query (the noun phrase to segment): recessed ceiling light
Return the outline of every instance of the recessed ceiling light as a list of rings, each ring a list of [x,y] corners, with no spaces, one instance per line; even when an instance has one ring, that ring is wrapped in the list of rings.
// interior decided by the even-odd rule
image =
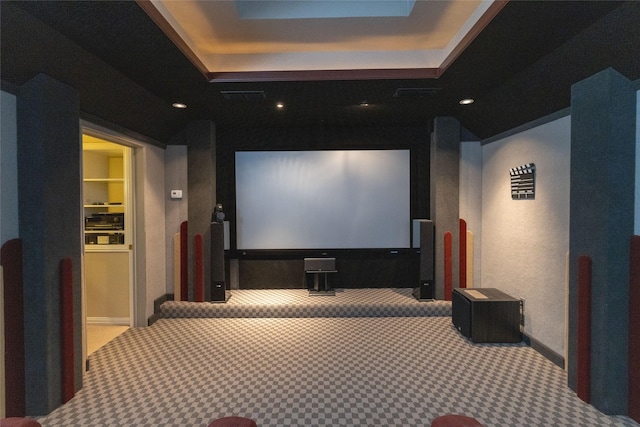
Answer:
[[[276,105],[277,108],[280,109],[284,108],[284,103],[280,102],[279,101]]]
[[[171,105],[175,108],[182,109],[188,108],[187,107],[187,105],[183,103],[176,102]]]
[[[466,98],[459,101],[460,106],[461,105],[469,105],[473,103],[474,103],[474,99],[470,98]]]

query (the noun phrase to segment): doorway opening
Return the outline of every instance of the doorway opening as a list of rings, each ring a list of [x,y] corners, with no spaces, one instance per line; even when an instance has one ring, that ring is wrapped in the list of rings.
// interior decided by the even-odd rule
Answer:
[[[92,353],[134,325],[134,267],[133,246],[134,230],[133,187],[132,183],[133,171],[133,148],[117,142],[107,135],[85,128],[82,137],[82,202],[84,243],[83,260],[83,282],[85,333],[85,360]]]

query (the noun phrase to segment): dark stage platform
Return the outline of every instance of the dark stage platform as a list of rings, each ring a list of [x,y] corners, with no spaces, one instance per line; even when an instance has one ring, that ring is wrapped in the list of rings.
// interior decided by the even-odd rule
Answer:
[[[161,305],[161,316],[165,318],[297,318],[328,317],[412,317],[451,316],[451,301],[437,301],[419,302],[412,295],[412,288],[373,288],[369,289],[335,289],[335,296],[310,296],[307,289],[242,290],[228,290],[231,296],[226,303],[167,301]]]

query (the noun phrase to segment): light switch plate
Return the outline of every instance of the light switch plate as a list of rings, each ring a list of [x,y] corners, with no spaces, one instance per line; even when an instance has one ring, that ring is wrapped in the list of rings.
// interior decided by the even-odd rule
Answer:
[[[170,194],[171,199],[181,199],[182,197],[182,190],[172,190],[171,189]]]

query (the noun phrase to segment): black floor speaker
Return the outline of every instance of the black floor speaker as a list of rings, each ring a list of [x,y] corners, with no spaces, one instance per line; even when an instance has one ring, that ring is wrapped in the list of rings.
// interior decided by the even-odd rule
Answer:
[[[226,302],[227,298],[226,285],[224,282],[216,282],[212,281],[211,285],[210,294],[210,302]]]
[[[225,275],[224,248],[224,223],[211,222],[211,282],[209,292],[209,301],[214,302],[226,302],[227,298]]]
[[[416,299],[421,300],[433,300],[435,297],[435,291],[434,246],[434,225],[432,220],[419,220],[417,222],[419,226],[419,237],[420,247],[418,287],[414,288],[413,294]]]
[[[435,292],[434,285],[433,281],[424,281],[417,287],[413,291],[413,295],[416,299],[421,300],[433,300],[435,297]]]

